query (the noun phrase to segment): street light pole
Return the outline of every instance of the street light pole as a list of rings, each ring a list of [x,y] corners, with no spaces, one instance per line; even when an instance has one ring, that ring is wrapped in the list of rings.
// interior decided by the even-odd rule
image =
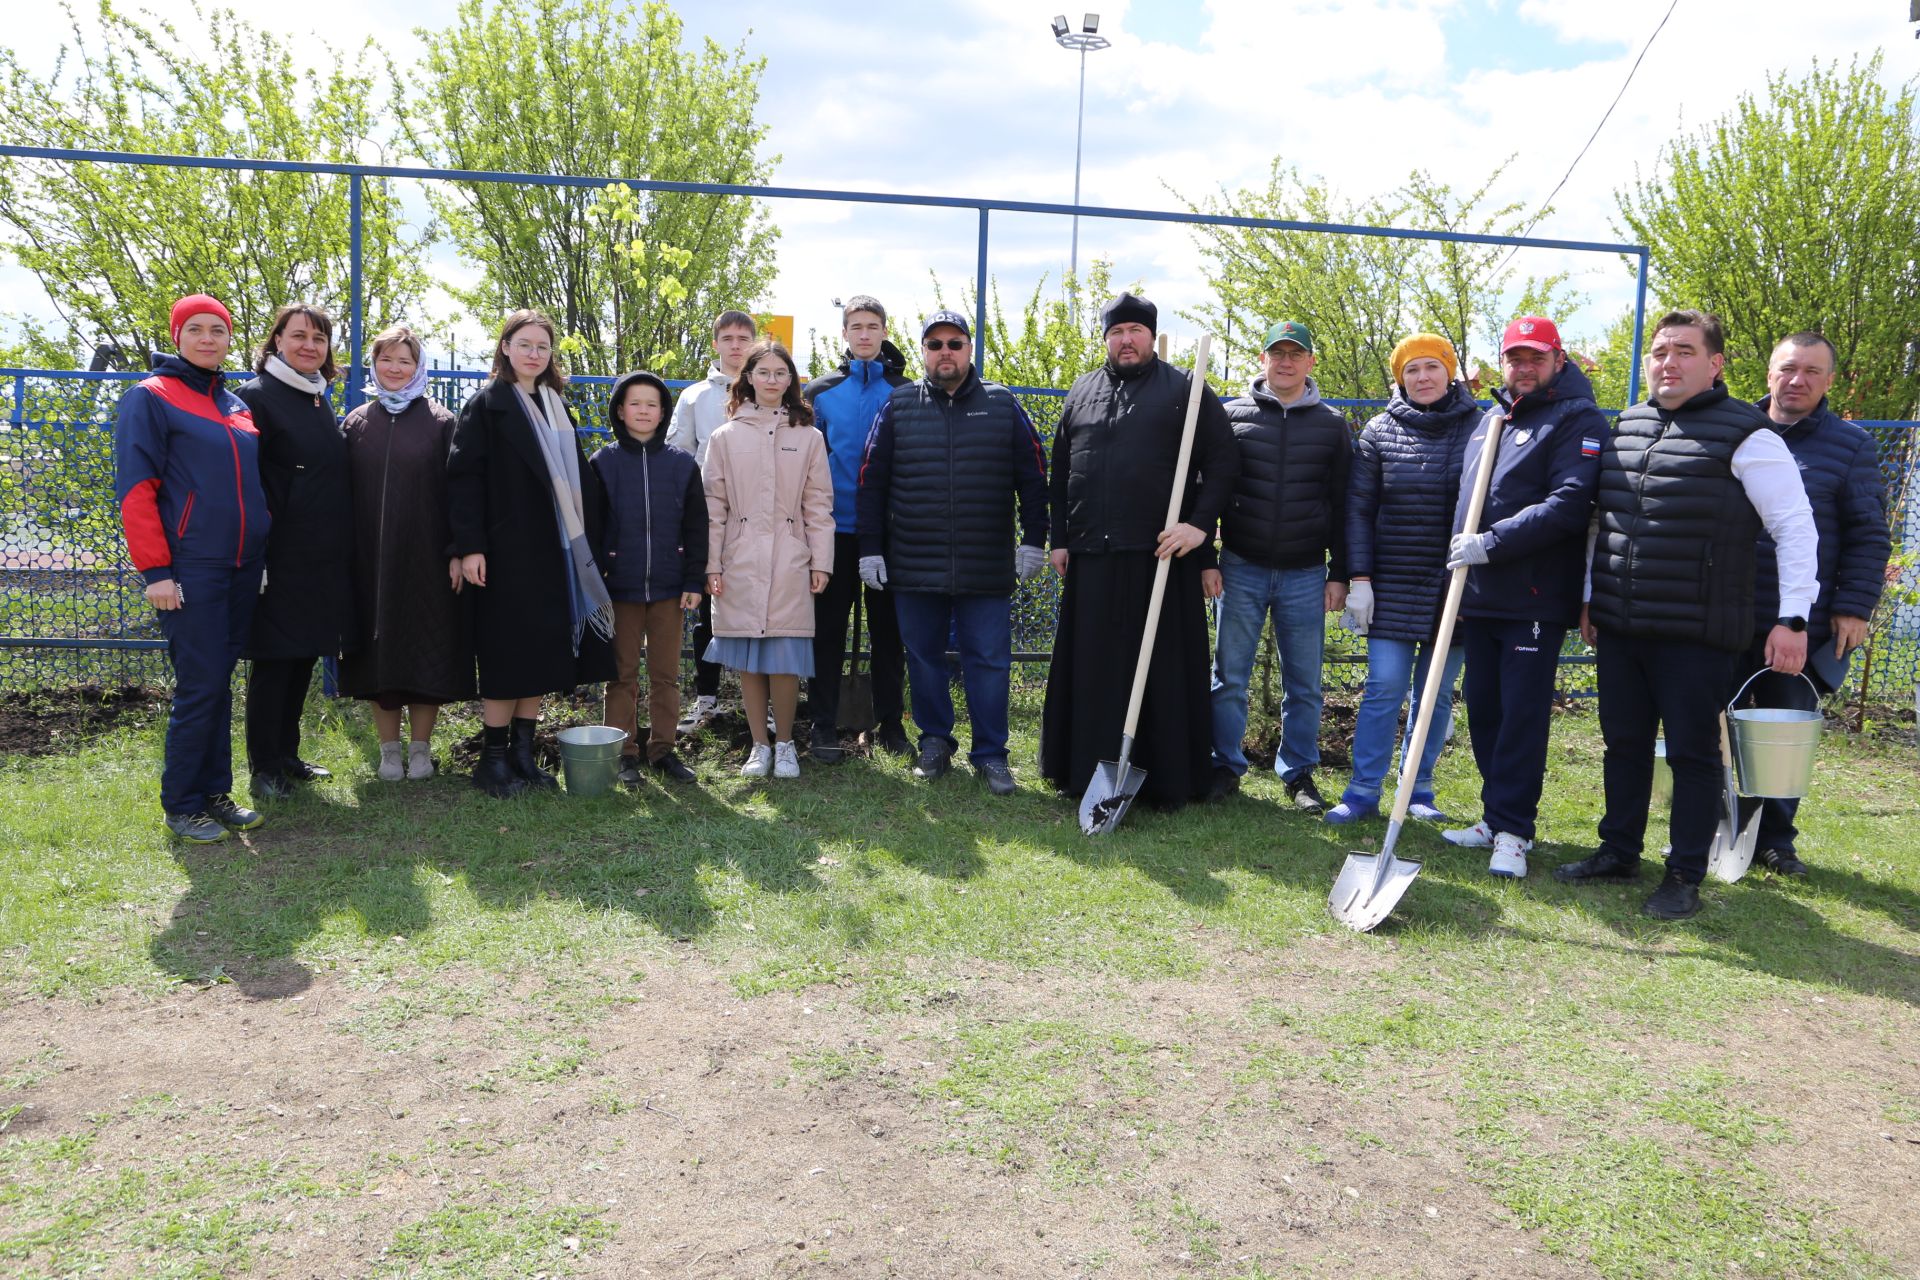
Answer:
[[[1070,31],[1064,16],[1054,16],[1051,26],[1057,43],[1062,47],[1079,53],[1080,67],[1074,174],[1072,233],[1070,257],[1070,276],[1074,282],[1077,315],[1078,282],[1077,275],[1078,217],[1081,194],[1081,172],[1083,148],[1086,57],[1088,53],[1108,48],[1111,42],[1098,34],[1099,14],[1084,14],[1082,31]]]

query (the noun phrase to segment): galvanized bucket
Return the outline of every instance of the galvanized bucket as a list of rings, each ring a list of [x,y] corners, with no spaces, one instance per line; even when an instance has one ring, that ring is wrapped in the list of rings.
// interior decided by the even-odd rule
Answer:
[[[607,726],[576,726],[559,731],[557,737],[567,792],[572,795],[590,797],[609,794],[617,780],[621,750],[628,736],[623,730]]]
[[[1806,679],[1817,708],[1811,711],[1780,708],[1749,708],[1735,711],[1734,706],[1764,668],[1748,678],[1727,708],[1739,793],[1748,797],[1801,798],[1810,790],[1814,761],[1824,719],[1818,708],[1818,689]]]

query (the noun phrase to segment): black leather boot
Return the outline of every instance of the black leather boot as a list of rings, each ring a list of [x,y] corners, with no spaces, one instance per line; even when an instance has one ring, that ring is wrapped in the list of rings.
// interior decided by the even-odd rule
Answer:
[[[483,729],[483,749],[472,776],[473,784],[488,795],[497,798],[507,798],[521,793],[528,785],[515,774],[508,760],[510,746],[508,726],[488,726]]]
[[[514,717],[511,722],[511,739],[508,758],[513,774],[526,783],[539,789],[557,789],[557,780],[538,766],[533,753],[534,738],[537,721],[530,718]]]

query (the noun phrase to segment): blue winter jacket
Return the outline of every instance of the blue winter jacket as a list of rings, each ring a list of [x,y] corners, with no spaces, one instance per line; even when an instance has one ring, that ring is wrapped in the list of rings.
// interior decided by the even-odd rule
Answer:
[[[845,359],[837,371],[815,378],[802,392],[814,409],[815,423],[825,437],[834,496],[834,516],[837,533],[855,535],[858,527],[858,477],[867,439],[875,419],[894,388],[906,384],[904,355],[890,342],[883,342],[879,360]]]
[[[1495,407],[1487,411],[1467,443],[1453,525],[1455,534],[1463,529],[1489,423],[1503,423],[1490,486],[1478,528],[1486,534],[1487,563],[1468,571],[1460,616],[1542,622],[1560,629],[1577,624],[1585,580],[1586,538],[1597,491],[1601,449],[1610,426],[1597,407],[1589,379],[1570,361],[1547,385],[1514,399],[1503,389],[1494,391]]]
[[[1798,464],[1817,528],[1817,578],[1821,590],[1807,620],[1810,643],[1830,637],[1832,614],[1870,619],[1883,591],[1891,543],[1883,480],[1873,440],[1863,429],[1832,414],[1824,397],[1811,413],[1793,426],[1775,426]],[[1757,541],[1755,585],[1756,627],[1762,635],[1775,625],[1779,612],[1776,551],[1771,537],[1763,531]],[[1769,407],[1771,396],[1756,402],[1764,413]]]

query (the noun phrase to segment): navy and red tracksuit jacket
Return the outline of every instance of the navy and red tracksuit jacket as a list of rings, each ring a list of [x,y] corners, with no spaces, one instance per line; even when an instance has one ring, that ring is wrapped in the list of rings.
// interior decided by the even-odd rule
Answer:
[[[248,406],[225,387],[223,379],[175,356],[159,356],[153,374],[127,391],[119,403],[115,445],[116,488],[130,559],[148,583],[174,579],[176,564],[239,568],[262,558],[270,521],[258,466],[258,435]]]

